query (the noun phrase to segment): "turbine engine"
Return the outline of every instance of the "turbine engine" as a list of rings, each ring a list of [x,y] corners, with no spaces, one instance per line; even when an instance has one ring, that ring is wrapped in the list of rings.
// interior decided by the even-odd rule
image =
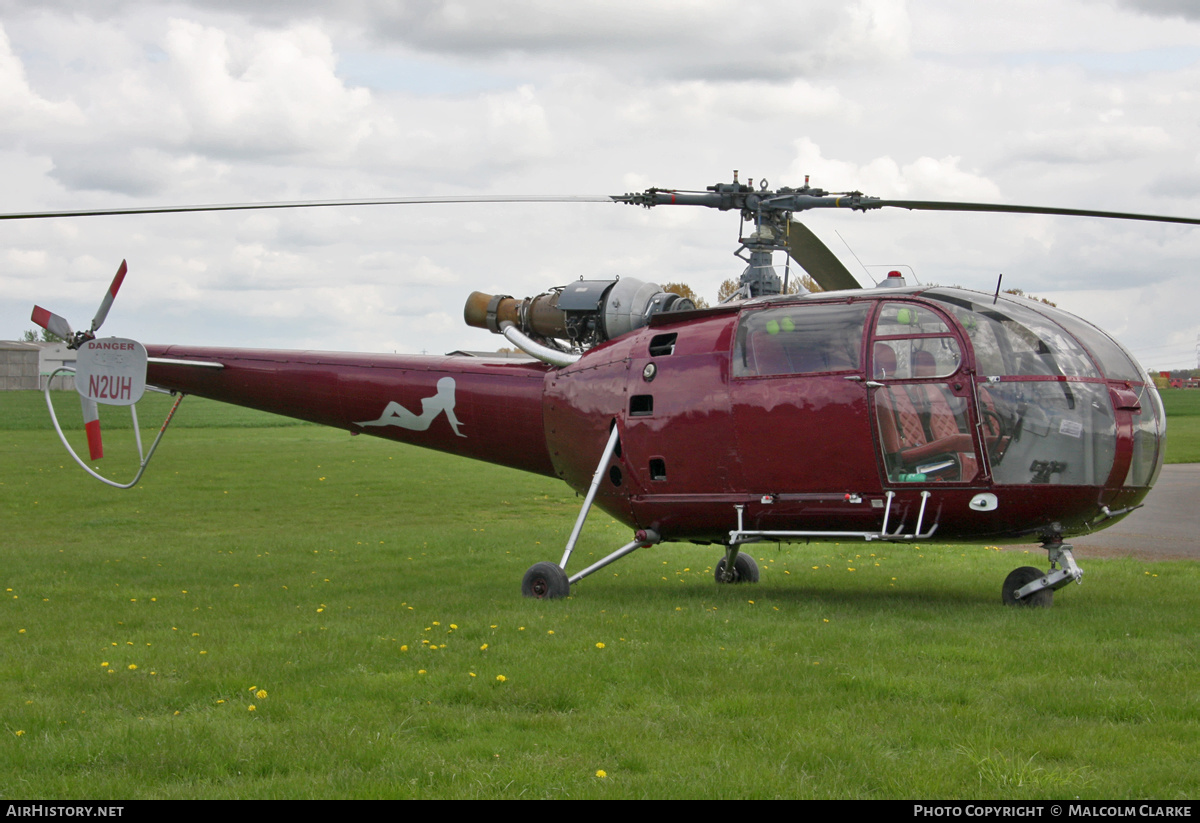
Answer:
[[[475,291],[468,297],[464,310],[464,320],[470,326],[502,334],[507,323],[526,336],[575,350],[584,350],[647,325],[654,314],[696,309],[693,300],[662,290],[660,285],[631,278],[611,280],[580,280],[522,300],[506,295],[490,295]]]

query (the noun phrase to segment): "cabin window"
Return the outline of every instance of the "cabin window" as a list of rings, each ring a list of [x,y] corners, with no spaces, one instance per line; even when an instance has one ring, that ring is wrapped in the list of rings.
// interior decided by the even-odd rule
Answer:
[[[891,482],[968,481],[975,476],[978,468],[974,445],[968,422],[967,400],[951,393],[945,384],[937,382],[892,382],[890,378],[873,393],[888,477]],[[879,349],[889,344],[876,343],[876,363],[884,359]]]
[[[860,370],[862,339],[869,303],[795,304],[784,307],[748,311],[743,313],[738,332],[734,363],[734,376],[746,377]]]

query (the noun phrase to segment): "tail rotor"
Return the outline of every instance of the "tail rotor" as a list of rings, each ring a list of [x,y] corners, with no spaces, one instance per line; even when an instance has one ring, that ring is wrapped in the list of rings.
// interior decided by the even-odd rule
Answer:
[[[104,296],[88,330],[76,333],[65,318],[35,304],[31,317],[34,323],[65,341],[68,348],[79,352],[75,380],[80,399],[91,460],[99,460],[104,456],[100,426],[98,403],[117,405],[130,405],[140,398],[145,382],[145,349],[135,342],[109,338],[115,342],[91,346],[108,313],[128,271],[127,263],[123,260]]]
[[[69,322],[61,316],[35,304],[31,317],[32,321],[52,334],[63,339],[71,349],[77,349],[83,342],[93,339],[106,318],[128,270],[127,261],[123,259],[95,315],[88,331],[77,334],[73,331]]]

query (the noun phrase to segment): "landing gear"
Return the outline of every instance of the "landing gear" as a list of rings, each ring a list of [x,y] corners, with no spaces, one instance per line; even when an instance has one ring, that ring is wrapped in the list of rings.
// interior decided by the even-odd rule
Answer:
[[[541,599],[557,599],[569,596],[570,585],[640,548],[658,543],[662,538],[652,529],[641,529],[636,532],[633,540],[568,579],[565,570],[602,479],[606,474],[606,468],[619,447],[619,431],[614,420],[610,435],[566,547],[560,564],[541,562],[531,567],[526,573],[522,582],[523,596]]]
[[[760,576],[758,567],[753,557],[749,554],[738,551],[736,546],[731,546],[726,556],[719,560],[715,569],[714,576],[717,583],[758,583]],[[725,571],[729,566],[729,554],[736,552],[733,561],[731,574]]]
[[[1074,562],[1071,546],[1062,542],[1061,528],[1056,522],[1043,536],[1042,546],[1049,552],[1050,571],[1044,573],[1034,567],[1019,567],[1009,574],[1002,587],[1002,601],[1007,605],[1025,605],[1039,607],[1050,607],[1053,602],[1053,591],[1073,582],[1080,583],[1084,571]]]
[[[1002,600],[1005,605],[1014,605],[1049,608],[1053,603],[1053,589],[1044,588],[1022,597],[1018,598],[1017,591],[1029,584],[1039,580],[1045,576],[1041,570],[1033,567],[1020,567],[1011,572],[1005,579],[1002,589]]]
[[[526,597],[541,599],[559,599],[567,597],[570,592],[570,584],[565,571],[559,566],[551,562],[540,562],[531,567],[524,576],[522,583],[522,594]]]

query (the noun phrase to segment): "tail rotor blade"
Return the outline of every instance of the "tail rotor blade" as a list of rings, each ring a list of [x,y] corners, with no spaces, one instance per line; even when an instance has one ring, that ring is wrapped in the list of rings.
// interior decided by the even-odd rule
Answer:
[[[800,222],[792,220],[788,228],[787,242],[789,255],[804,269],[823,290],[829,291],[861,288],[860,284],[823,242],[809,229]]]
[[[74,336],[70,325],[66,319],[43,308],[35,305],[31,317],[32,321],[44,329],[65,340],[69,340]]]
[[[103,459],[103,451],[98,406],[95,401],[81,395],[81,404],[90,457],[93,460]]]
[[[108,290],[105,295],[99,308],[92,322],[91,329],[93,333],[98,330],[104,321],[111,307],[115,297],[124,279],[127,272],[127,264],[124,259],[120,265]]]

